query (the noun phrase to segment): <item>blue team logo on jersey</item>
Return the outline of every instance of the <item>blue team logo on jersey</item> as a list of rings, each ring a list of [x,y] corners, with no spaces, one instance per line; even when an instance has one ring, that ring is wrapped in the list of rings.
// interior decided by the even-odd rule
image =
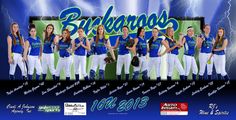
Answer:
[[[159,45],[155,44],[152,44],[151,49],[159,49]]]
[[[95,46],[100,47],[104,46],[104,42],[98,41],[97,45]]]
[[[174,42],[170,42],[169,41],[170,47],[173,47],[175,45]]]
[[[120,41],[120,44],[123,45],[127,42],[125,41]]]
[[[51,41],[47,41],[47,39],[44,43],[44,45],[51,45]]]
[[[146,43],[139,43],[140,47],[143,48],[147,48],[147,47]]]
[[[190,47],[195,47],[195,43],[197,43],[193,40],[191,41],[189,41],[188,44]]]
[[[159,45],[152,45],[151,49],[158,49],[159,47]]]
[[[42,44],[38,42],[36,43],[32,43],[31,46],[33,48],[39,48],[41,45]]]
[[[60,45],[60,50],[64,50],[68,48],[70,48],[68,47],[70,46],[65,44],[66,45],[61,44],[63,45]]]
[[[210,47],[212,44],[212,42],[207,40],[208,41],[204,41],[204,46],[206,47]]]
[[[60,13],[59,18],[61,21],[63,28],[64,29],[69,27],[73,29],[69,30],[71,31],[71,35],[75,34],[77,30],[79,27],[83,27],[86,34],[91,30],[94,35],[96,34],[94,27],[100,24],[103,24],[107,33],[111,33],[112,31],[117,32],[122,29],[123,26],[125,25],[129,26],[130,30],[135,30],[139,27],[147,27],[151,29],[157,25],[160,29],[164,29],[171,24],[175,31],[178,29],[179,25],[177,20],[173,18],[169,18],[167,12],[168,11],[163,10],[159,17],[158,17],[156,13],[153,13],[149,16],[145,15],[147,14],[142,14],[138,16],[132,15],[127,16],[123,15],[116,17],[118,18],[110,17],[110,15],[113,9],[113,6],[110,6],[107,11],[104,15],[103,18],[99,17],[96,17],[93,21],[91,17],[86,20],[87,19],[81,19],[80,24],[78,25],[74,22],[77,20],[82,16],[82,11],[77,7],[72,7],[65,9]]]
[[[16,45],[20,45],[20,42],[17,38],[16,43]]]

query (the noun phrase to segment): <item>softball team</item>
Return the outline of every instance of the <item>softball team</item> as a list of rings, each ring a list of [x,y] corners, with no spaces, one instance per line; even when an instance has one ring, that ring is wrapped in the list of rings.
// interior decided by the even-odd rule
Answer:
[[[125,80],[129,80],[129,72],[131,60],[131,56],[128,48],[126,48],[126,43],[131,39],[133,38],[131,37],[130,37],[128,32],[129,30],[128,26],[123,26],[122,31],[123,31],[123,35],[117,38],[115,46],[112,48],[115,49],[119,47],[118,54],[116,70],[117,79],[120,80],[121,80],[121,71],[124,64]]]
[[[60,74],[63,69],[64,69],[66,77],[66,80],[70,80],[71,69],[70,66],[71,66],[70,61],[71,63],[70,58],[70,54],[72,50],[70,49],[71,43],[70,33],[68,29],[64,29],[66,30],[63,30],[61,39],[59,41],[56,46],[58,51],[59,51],[59,59],[57,65],[55,74],[56,78],[56,80],[59,80],[60,78]]]
[[[40,78],[40,76],[42,72],[41,60],[42,50],[42,45],[39,37],[37,36],[36,35],[36,29],[34,24],[31,24],[29,27],[29,31],[30,35],[28,39],[27,39],[25,43],[24,56],[24,60],[27,61],[28,65],[28,79],[31,80],[32,80],[33,75],[34,71],[35,68],[36,70],[36,78],[34,79],[39,80]]]
[[[79,28],[78,31],[78,33],[79,37],[75,39],[72,43],[72,50],[74,53],[74,66],[75,76],[76,80],[79,80],[79,73],[82,72],[82,74],[85,80],[88,80],[88,77],[86,71],[86,59],[87,49],[89,52],[90,48],[90,44],[88,40],[84,35],[84,31],[83,28]],[[80,67],[80,71],[79,69]]]
[[[168,67],[167,80],[172,80],[172,76],[174,68],[174,66],[176,67],[178,72],[180,76],[180,80],[184,80],[185,78],[185,73],[181,63],[178,58],[179,51],[178,51],[181,47],[181,43],[176,41],[175,39],[174,41],[174,29],[172,27],[168,27],[166,30],[166,36],[167,34],[166,40],[168,43],[170,48],[168,52],[168,57],[167,59]],[[179,41],[181,41],[181,36],[180,39]]]
[[[58,40],[58,36],[57,36],[53,33],[54,31],[54,26],[52,24],[48,24],[46,27],[46,28],[43,33],[43,41],[44,45],[43,46],[42,63],[42,77],[43,75],[42,79],[45,80],[47,75],[48,69],[48,67],[50,71],[52,76],[53,76],[53,80],[55,80],[55,75],[54,58],[54,45],[56,44]]]
[[[22,54],[23,54],[24,43],[24,39],[22,35],[20,33],[19,29],[19,25],[16,23],[12,23],[10,27],[11,32],[8,36],[7,38],[8,48],[8,62],[10,66],[9,75],[10,73],[9,78],[10,80],[14,80],[15,78],[14,76],[17,64],[20,67],[22,75],[22,78],[23,80],[27,78],[27,71],[26,66],[23,60]]]
[[[155,69],[156,80],[161,80],[160,74],[161,68],[161,57],[166,53],[168,53],[167,64],[168,62],[167,80],[171,80],[175,65],[179,74],[181,80],[187,80],[191,69],[192,73],[192,79],[195,80],[197,79],[198,68],[194,57],[196,54],[196,48],[199,48],[199,63],[200,67],[199,76],[199,80],[207,79],[212,80],[213,63],[215,67],[218,79],[230,80],[225,69],[226,62],[225,51],[228,44],[228,40],[225,36],[225,31],[223,28],[219,28],[215,39],[210,33],[210,25],[205,25],[202,34],[198,35],[197,39],[195,39],[194,30],[192,26],[187,27],[187,35],[179,34],[179,41],[174,39],[174,30],[171,26],[166,29],[166,34],[162,34],[157,28],[152,28],[152,36],[148,42],[145,38],[145,29],[141,27],[137,31],[137,36],[134,40],[134,43],[132,47],[127,46],[127,42],[129,43],[132,38],[129,34],[129,27],[124,25],[122,29],[123,35],[118,37],[114,46],[112,48],[111,46],[109,38],[105,37],[105,30],[103,25],[98,25],[96,35],[89,40],[87,39],[82,26],[78,30],[78,37],[72,41],[69,30],[64,28],[60,37],[54,34],[54,27],[52,24],[48,24],[44,30],[42,44],[40,39],[36,34],[36,28],[34,24],[30,24],[29,31],[30,36],[25,41],[19,30],[19,25],[16,23],[12,23],[10,27],[11,33],[7,36],[8,50],[8,62],[10,66],[9,75],[9,79],[14,80],[14,76],[17,64],[19,66],[22,74],[22,79],[27,79],[31,80],[34,79],[39,80],[42,73],[42,79],[45,80],[49,69],[54,80],[59,80],[61,71],[65,71],[66,80],[70,80],[71,72],[71,62],[73,52],[74,54],[74,63],[75,79],[79,81],[81,73],[84,80],[95,80],[96,78],[97,69],[99,69],[98,73],[99,75],[98,79],[105,80],[105,70],[106,64],[105,60],[108,50],[111,54],[113,59],[115,60],[113,49],[118,49],[118,57],[116,65],[116,71],[117,79],[121,80],[121,74],[122,68],[124,65],[125,80],[129,80],[130,74],[131,57],[130,50],[133,54],[133,55],[138,57],[139,62],[139,66],[133,66],[133,80],[139,79],[140,71],[142,74],[142,79],[146,80],[150,79],[150,74],[152,69]],[[90,70],[89,77],[86,71],[86,57],[87,53],[92,53],[92,66]],[[179,53],[178,50],[184,46],[183,67],[178,57]],[[54,55],[55,51],[59,51],[59,59],[56,66],[56,71],[54,65]],[[167,49],[161,54],[161,49],[162,45]],[[204,73],[207,66],[207,78],[204,77]],[[36,68],[36,76],[33,78],[34,71]],[[158,36],[159,32],[163,35],[162,37]],[[149,62],[147,58],[149,52]],[[27,77],[27,73],[28,71],[28,78]],[[28,69],[26,67],[26,62]]]
[[[152,32],[152,36],[148,42],[148,47],[149,55],[150,59],[148,65],[148,75],[150,78],[150,72],[153,68],[153,66],[156,72],[156,78],[157,80],[161,80],[160,72],[161,66],[161,56],[162,56],[166,53],[169,48],[169,47],[166,41],[162,38],[158,37],[158,32],[160,31],[156,28],[153,28]],[[164,45],[166,48],[165,52],[161,53],[161,45]]]

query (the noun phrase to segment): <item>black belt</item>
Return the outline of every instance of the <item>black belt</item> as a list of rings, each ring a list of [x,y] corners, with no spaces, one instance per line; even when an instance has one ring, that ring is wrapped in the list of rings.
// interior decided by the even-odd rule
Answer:
[[[183,54],[189,56],[194,56],[194,54],[190,55],[192,54]]]

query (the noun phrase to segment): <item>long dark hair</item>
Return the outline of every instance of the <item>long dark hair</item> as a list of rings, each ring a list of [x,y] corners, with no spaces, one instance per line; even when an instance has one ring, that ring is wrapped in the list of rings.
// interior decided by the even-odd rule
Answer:
[[[139,27],[137,31],[137,35],[136,35],[138,38],[141,32],[143,28],[144,29],[143,27]]]
[[[223,34],[221,38],[218,33],[217,31],[216,40],[213,48],[216,48],[217,44],[218,44],[222,45],[223,43],[223,39],[226,39],[224,38],[225,32],[225,31],[223,27],[221,27],[217,30],[220,31],[218,30],[223,30]]]
[[[154,36],[152,36],[148,42],[149,46],[150,49],[152,45],[154,40]],[[152,29],[155,30],[160,31],[156,28],[156,27]]]
[[[54,30],[54,25],[53,24],[49,24],[45,27],[47,28],[44,30],[45,33],[44,42],[46,41],[50,41],[51,35],[53,34]],[[47,29],[50,25],[52,28],[53,28],[51,33],[49,34],[48,35]]]
[[[103,25],[99,25],[97,28],[96,35],[96,42],[95,40],[96,44],[97,44],[99,40],[99,27],[102,27],[103,29],[103,38],[105,38],[105,30]]]
[[[16,22],[13,22],[10,27],[11,33],[13,37],[13,45],[16,45],[16,37],[13,32],[13,27],[14,25],[18,25],[18,32],[17,30],[16,34],[19,40],[21,45],[23,45],[23,40],[21,36],[20,37],[19,26]]]

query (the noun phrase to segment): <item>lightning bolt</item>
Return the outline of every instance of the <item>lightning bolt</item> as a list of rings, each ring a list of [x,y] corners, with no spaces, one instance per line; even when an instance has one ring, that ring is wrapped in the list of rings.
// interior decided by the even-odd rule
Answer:
[[[188,0],[189,2],[188,3],[188,7],[185,13],[185,18],[187,16],[190,11],[191,11],[192,14],[192,12],[191,8],[193,1],[192,0]]]
[[[232,4],[231,6],[231,0],[228,0],[228,4],[229,6],[227,12],[226,11],[227,15],[226,16],[229,23],[230,31],[230,41],[232,41],[232,35],[234,31],[231,20],[230,21],[230,16],[231,12],[230,14],[231,8]]]
[[[10,16],[7,8],[5,8],[2,4],[1,9],[2,13],[7,16],[8,19],[11,24],[13,21],[14,21],[12,17]]]
[[[227,57],[228,58],[227,61],[228,63],[227,64],[229,65],[227,69],[228,72],[230,68],[232,63],[236,58],[235,53],[236,48],[235,44],[234,46],[235,42],[233,42],[233,37],[236,37],[232,35],[234,35],[234,31],[236,30],[233,29],[232,22],[230,19],[231,11],[231,5],[232,7],[231,2],[231,0],[228,0],[228,6],[229,4],[228,9],[226,12],[226,14],[225,14],[228,21],[230,32],[229,36],[230,40],[229,38],[229,43],[232,43],[230,44],[231,46],[229,47],[229,51],[226,52],[228,52]]]
[[[228,0],[228,8],[224,13],[224,15],[217,24],[217,27],[220,27],[221,23],[223,23],[225,19],[226,21],[227,19],[228,23],[230,32],[229,33],[229,39],[228,39],[230,47],[229,45],[228,49],[230,50],[227,50],[227,62],[228,68],[227,66],[227,71],[229,71],[232,63],[236,58],[234,51],[236,51],[236,46],[233,44],[236,44],[236,43],[232,41],[234,36],[233,35],[235,30],[233,29],[232,22],[230,19],[231,11],[231,5],[232,7],[231,2],[233,0]]]

